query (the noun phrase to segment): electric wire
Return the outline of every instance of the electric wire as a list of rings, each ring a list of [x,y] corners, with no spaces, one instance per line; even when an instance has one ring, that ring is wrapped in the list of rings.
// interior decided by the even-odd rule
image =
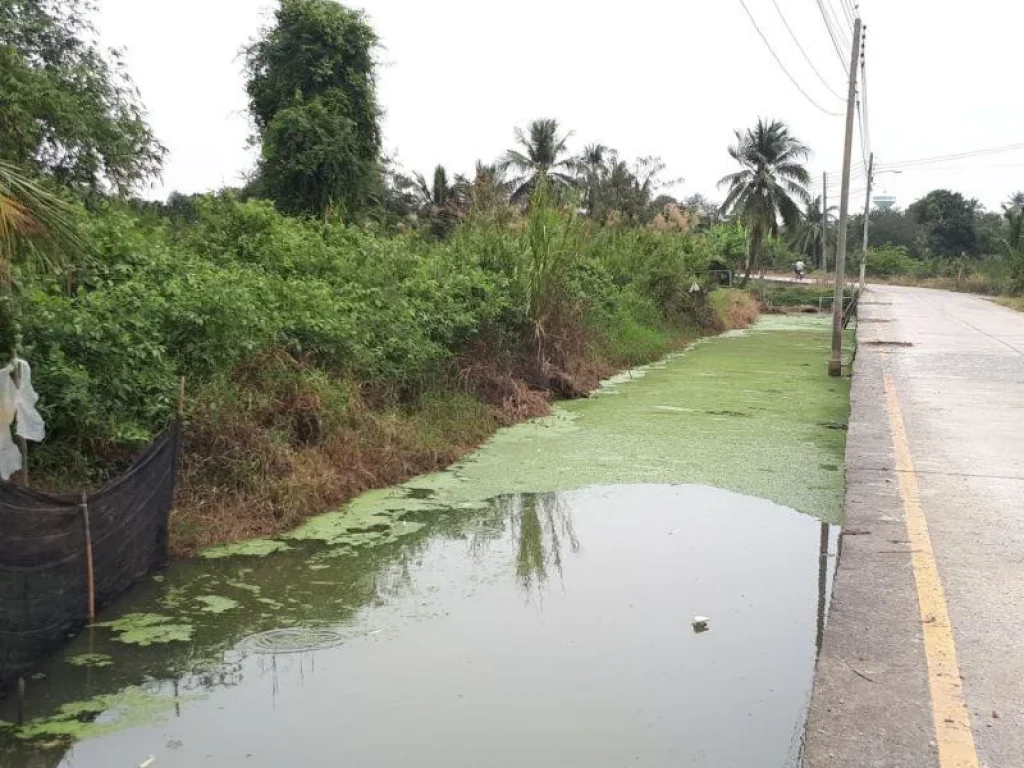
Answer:
[[[859,15],[859,8],[855,8],[850,0],[840,0],[849,22],[852,26]]]
[[[849,68],[841,46],[829,14],[826,10],[823,0],[816,0],[817,4],[841,65],[844,71],[849,77]]]
[[[828,116],[841,117],[841,113],[832,112],[823,107],[814,100],[804,89],[793,76],[785,66],[781,59],[772,47],[770,43],[747,6],[745,0],[738,0],[749,18],[755,29],[776,61],[792,83],[808,101],[819,110]]]
[[[831,15],[833,22],[834,28],[839,36],[840,40],[844,45],[844,50],[848,50],[852,43],[852,35],[853,21],[847,23],[844,14],[836,11],[834,3],[834,0],[825,0],[825,4]]]
[[[849,10],[848,5],[846,0],[839,0],[840,11],[836,11],[835,5],[833,0],[828,0],[830,7],[837,22],[841,25],[846,22],[852,30],[854,20]]]
[[[967,158],[997,154],[1015,151],[1024,150],[1024,143],[1010,145],[950,154],[945,155],[886,163],[878,167],[883,169],[892,170],[910,168],[929,165]]]
[[[837,98],[843,101],[844,97],[833,89],[817,68],[792,29],[776,0],[771,0],[778,14],[794,42],[800,51],[809,66],[824,86]]]

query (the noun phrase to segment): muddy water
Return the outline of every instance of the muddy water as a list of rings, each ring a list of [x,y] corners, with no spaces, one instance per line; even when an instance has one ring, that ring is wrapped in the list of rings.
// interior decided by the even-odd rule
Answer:
[[[154,766],[350,764],[364,766],[603,765],[795,766],[816,649],[827,610],[840,500],[845,391],[820,375],[828,327],[791,321],[703,344],[681,357],[609,386],[605,396],[572,405],[544,422],[507,431],[452,472],[422,478],[398,489],[366,495],[341,514],[324,516],[285,539],[207,553],[212,558],[182,563],[139,587],[42,670],[29,684],[27,743],[0,751],[3,766],[134,766],[154,756]],[[690,624],[695,614],[710,617],[709,631],[696,634]],[[0,721],[16,718],[14,702],[0,702]]]

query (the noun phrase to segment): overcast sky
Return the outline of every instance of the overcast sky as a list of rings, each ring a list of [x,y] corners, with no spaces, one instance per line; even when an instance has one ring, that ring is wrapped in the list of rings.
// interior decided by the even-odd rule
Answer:
[[[844,122],[813,107],[789,82],[754,29],[738,0],[524,0],[501,4],[488,0],[355,0],[349,5],[365,9],[381,40],[379,84],[386,147],[406,169],[427,173],[440,162],[454,172],[469,171],[477,159],[492,160],[513,143],[512,128],[538,117],[554,117],[573,132],[573,149],[597,140],[630,155],[657,154],[668,164],[668,176],[686,179],[672,191],[680,196],[700,192],[720,200],[716,180],[733,169],[726,151],[734,129],[747,127],[760,116],[782,119],[815,151],[809,165],[816,175],[840,169]],[[1010,0],[864,0],[861,11],[867,25],[869,130],[875,153],[883,163],[1024,143],[1024,101],[1020,97],[1021,60],[1018,37],[1024,25],[1024,4]],[[254,159],[246,144],[249,127],[239,49],[271,20],[272,0],[100,0],[99,30],[104,43],[125,48],[127,69],[139,88],[157,136],[170,150],[162,183],[148,194],[159,198],[174,190],[196,192],[237,184]],[[876,190],[896,195],[902,207],[932,188],[945,187],[964,192],[994,209],[1024,182],[1024,150],[942,163],[897,175],[879,175]],[[845,95],[844,72],[815,0],[775,0],[812,61],[834,91]],[[827,111],[842,112],[845,103],[825,88],[791,40],[771,0],[745,0],[780,57],[813,99]],[[856,206],[863,205],[864,181],[854,176]],[[842,0],[823,0],[839,11]],[[861,164],[859,139],[853,156]]]

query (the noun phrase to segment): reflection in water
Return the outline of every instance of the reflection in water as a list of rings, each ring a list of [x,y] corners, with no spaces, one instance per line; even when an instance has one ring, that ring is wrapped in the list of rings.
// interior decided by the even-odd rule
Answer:
[[[369,766],[619,766],[633,763],[751,768],[795,766],[814,664],[828,607],[836,529],[763,501],[704,487],[632,486],[499,498],[489,509],[438,515],[414,535],[385,546],[359,549],[312,546],[261,559],[178,565],[125,608],[195,623],[194,642],[139,648],[113,642],[105,629],[79,639],[66,656],[92,651],[113,657],[112,667],[81,670],[57,658],[33,690],[31,716],[46,714],[62,702],[113,693],[127,686],[166,701],[149,718],[118,728],[109,711],[98,716],[95,728],[62,760],[59,752],[20,748],[0,756],[2,766],[94,768],[138,763],[155,753],[158,766],[348,763]],[[216,616],[195,609],[197,596],[228,595],[239,607]],[[697,614],[711,616],[711,631],[695,636],[688,623]],[[275,651],[270,630],[288,631],[291,653]],[[337,641],[303,647],[304,638],[333,638]]]
[[[563,571],[563,547],[568,546],[569,552],[575,554],[579,552],[579,541],[573,528],[571,511],[562,494],[516,495],[504,498],[500,503],[503,511],[518,529],[518,545],[516,563],[516,577],[528,599],[534,598],[535,589],[538,597],[549,576],[550,568],[561,578]]]

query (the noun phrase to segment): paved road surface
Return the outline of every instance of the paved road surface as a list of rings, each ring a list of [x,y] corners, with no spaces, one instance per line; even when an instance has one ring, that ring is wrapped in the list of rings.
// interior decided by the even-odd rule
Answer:
[[[818,669],[806,736],[805,768],[1021,768],[1024,764],[1024,315],[975,297],[931,290],[876,286],[862,300],[847,452],[846,524],[831,613]]]

